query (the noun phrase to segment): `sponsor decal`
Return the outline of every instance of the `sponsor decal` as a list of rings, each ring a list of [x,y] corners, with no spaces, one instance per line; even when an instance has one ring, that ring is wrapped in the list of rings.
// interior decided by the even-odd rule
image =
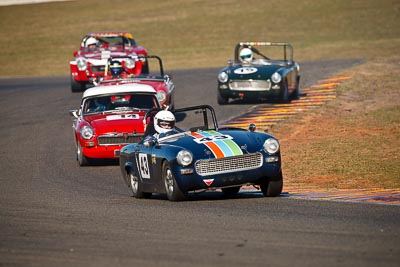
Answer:
[[[93,65],[97,65],[96,66],[100,65],[104,65],[108,62],[107,61],[106,59],[96,59],[90,58],[91,55],[86,54],[88,55],[86,55],[88,62],[89,62]],[[92,56],[96,56],[97,55],[92,55]]]
[[[109,121],[113,120],[128,119],[139,119],[139,115],[137,114],[123,114],[119,115],[111,115],[106,117],[106,120]]]
[[[105,50],[106,51],[102,51],[101,54],[101,59],[109,59],[111,56],[111,51]]]
[[[251,67],[240,67],[242,68],[235,69],[234,72],[236,74],[249,74],[254,73],[258,71],[257,68]]]
[[[203,180],[206,185],[209,186],[213,183],[214,179],[205,179]]]
[[[240,147],[234,142],[232,137],[228,135],[224,134],[211,130],[210,131],[192,132],[191,134],[194,138],[194,142],[205,145],[213,154],[216,158],[220,158],[239,155],[242,155],[243,153]]]

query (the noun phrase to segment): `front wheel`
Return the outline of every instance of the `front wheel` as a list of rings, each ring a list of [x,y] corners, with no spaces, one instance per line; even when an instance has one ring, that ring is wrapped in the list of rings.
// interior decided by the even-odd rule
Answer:
[[[130,183],[131,190],[133,194],[133,197],[138,198],[150,198],[152,194],[147,192],[143,192],[142,189],[142,185],[139,177],[130,171],[127,173]]]
[[[264,196],[269,197],[274,197],[279,196],[282,192],[283,185],[282,172],[280,172],[277,178],[279,179],[277,180],[271,180],[268,178],[264,178],[262,182],[260,184],[261,190]]]
[[[283,103],[288,103],[290,99],[289,98],[288,86],[287,81],[283,81],[282,84],[282,86],[280,94],[280,101]]]
[[[298,99],[299,97],[299,92],[300,80],[300,76],[297,77],[297,82],[296,87],[293,93],[292,94],[292,98],[294,99]]]
[[[83,150],[81,145],[78,141],[77,150],[77,160],[80,166],[87,166],[91,164],[90,159],[83,154]]]
[[[72,75],[71,76],[71,92],[75,93],[77,92],[81,92],[85,91],[86,87],[86,83],[84,82],[79,82],[74,79]]]
[[[218,90],[217,96],[217,100],[218,104],[223,105],[228,104],[228,102],[229,98],[221,95],[221,94]]]
[[[162,174],[168,199],[171,201],[183,201],[187,199],[187,193],[183,192],[179,187],[167,161],[164,161],[162,168]]]

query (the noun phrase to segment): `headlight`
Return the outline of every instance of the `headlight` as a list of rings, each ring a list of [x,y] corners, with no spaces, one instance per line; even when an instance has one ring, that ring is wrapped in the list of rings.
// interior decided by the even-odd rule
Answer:
[[[160,104],[166,100],[166,94],[165,92],[160,90],[161,91],[157,91],[157,98]]]
[[[131,69],[135,67],[135,61],[133,59],[129,58],[128,57],[125,61],[125,64],[126,68]]]
[[[87,68],[87,60],[84,58],[81,57],[76,60],[77,64],[78,70],[83,71],[85,71]]]
[[[275,72],[271,77],[272,82],[277,83],[279,83],[281,80],[281,75],[279,73]]]
[[[264,142],[263,147],[264,152],[268,153],[269,154],[273,154],[279,151],[280,146],[278,141],[277,140],[273,138],[269,138]]]
[[[228,74],[225,72],[221,72],[220,74],[219,72],[218,79],[221,83],[226,83],[228,80]]]
[[[80,131],[80,133],[82,137],[82,138],[87,140],[92,138],[93,136],[93,131],[92,127],[88,126],[83,126]]]
[[[193,160],[193,156],[191,152],[187,150],[182,150],[178,153],[177,158],[177,160],[178,164],[184,167],[185,167],[191,164]]]
[[[131,56],[132,60],[136,61],[140,60],[139,59],[138,55],[134,52],[132,52]]]

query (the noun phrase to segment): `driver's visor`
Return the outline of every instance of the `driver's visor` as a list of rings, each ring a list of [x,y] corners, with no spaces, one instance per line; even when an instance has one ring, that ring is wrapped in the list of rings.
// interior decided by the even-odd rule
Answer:
[[[174,127],[175,123],[175,121],[168,121],[164,120],[160,120],[159,119],[158,124],[161,128],[168,129],[172,129]]]

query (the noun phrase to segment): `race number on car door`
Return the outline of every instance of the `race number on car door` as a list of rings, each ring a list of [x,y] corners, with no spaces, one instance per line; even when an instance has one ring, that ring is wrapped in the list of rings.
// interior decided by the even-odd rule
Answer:
[[[148,161],[147,154],[142,154],[142,153],[138,155],[139,168],[141,175],[142,178],[145,178],[150,179],[150,171]]]

